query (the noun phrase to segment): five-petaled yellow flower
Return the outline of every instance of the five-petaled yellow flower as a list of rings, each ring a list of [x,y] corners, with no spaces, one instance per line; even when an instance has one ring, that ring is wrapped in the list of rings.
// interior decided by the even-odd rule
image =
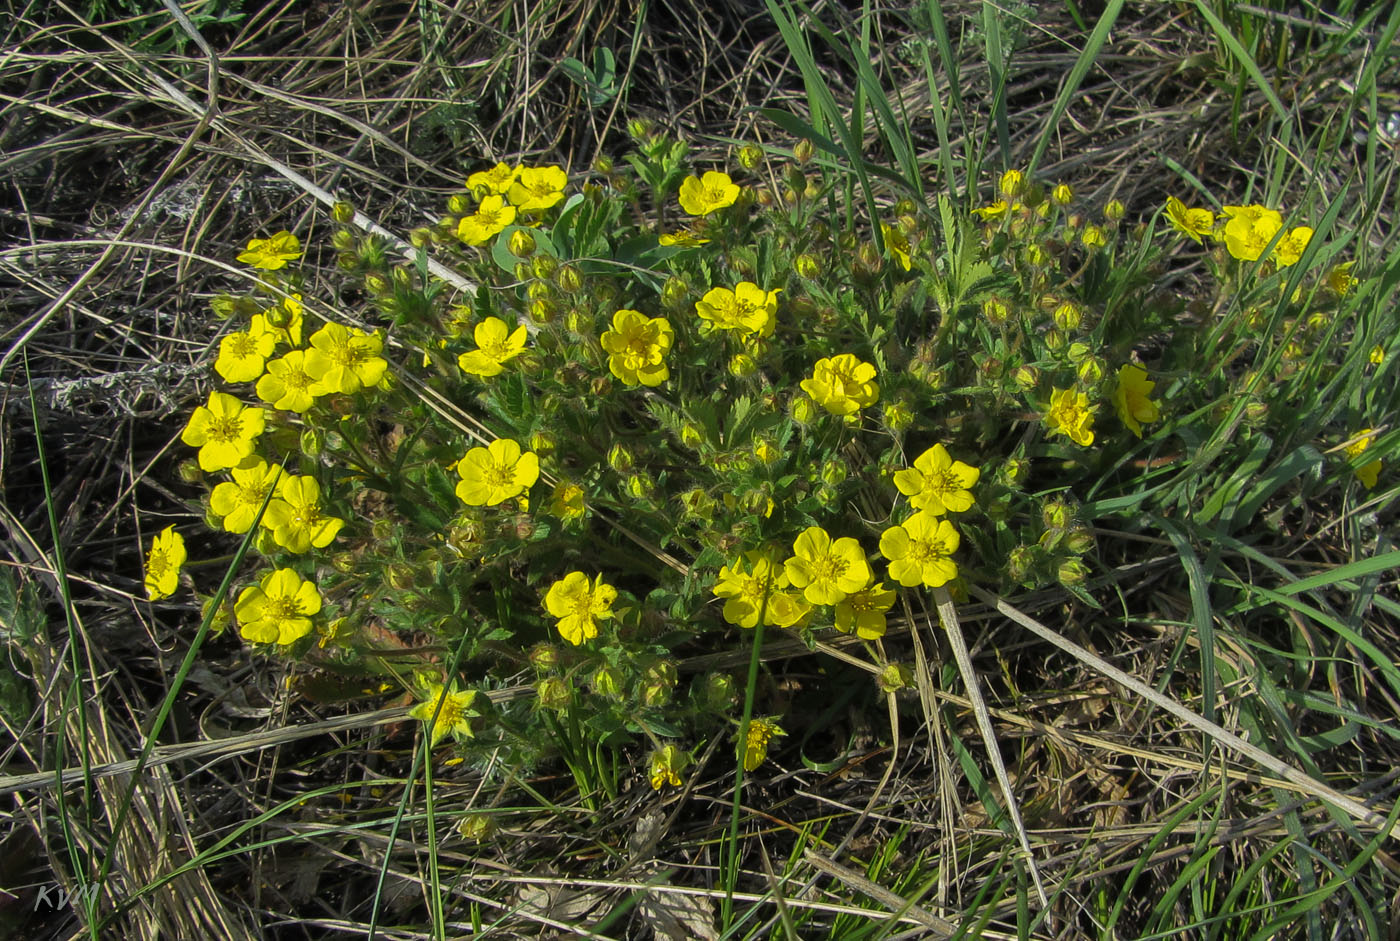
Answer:
[[[781,289],[765,291],[754,282],[739,282],[733,290],[721,287],[712,288],[695,304],[697,316],[718,328],[766,337],[773,335],[776,322],[777,296]]]
[[[616,588],[603,582],[601,574],[591,583],[583,572],[573,571],[551,585],[545,597],[545,605],[550,614],[559,619],[556,627],[564,639],[576,646],[586,640],[598,636],[598,621],[612,618],[611,606],[617,596]]]
[[[1156,383],[1147,378],[1149,374],[1142,367],[1132,363],[1127,363],[1120,367],[1117,378],[1117,384],[1113,394],[1113,400],[1118,415],[1125,425],[1138,437],[1142,438],[1142,424],[1156,422],[1160,416],[1158,404],[1149,398]]]
[[[1090,446],[1094,441],[1093,427],[1095,406],[1090,405],[1087,395],[1072,389],[1052,391],[1050,408],[1045,417],[1051,434],[1062,433],[1081,446]]]
[[[466,179],[466,187],[480,199],[490,195],[506,195],[519,176],[520,168],[511,166],[501,162],[490,170],[474,172]]]
[[[794,556],[785,561],[784,570],[792,586],[804,589],[803,595],[806,601],[815,605],[833,605],[865,587],[870,581],[872,574],[858,541],[850,536],[834,540],[822,527],[810,526],[800,534],[793,543]]]
[[[659,790],[664,786],[680,787],[682,781],[680,775],[689,763],[690,757],[688,753],[681,751],[672,743],[652,752],[649,762],[649,781],[654,790]]]
[[[1290,267],[1298,262],[1311,239],[1314,230],[1306,226],[1299,226],[1293,228],[1280,239],[1274,251],[1274,257],[1279,267]]]
[[[739,748],[740,756],[745,772],[753,772],[766,760],[769,742],[775,737],[787,735],[772,717],[752,717],[745,732],[745,737]]]
[[[917,457],[912,467],[894,473],[893,481],[897,489],[909,499],[915,509],[926,510],[936,515],[943,515],[950,512],[964,512],[972,507],[974,500],[969,488],[975,485],[980,477],[980,469],[954,460],[941,444],[935,444]]]
[[[786,590],[791,584],[783,566],[775,566],[770,556],[755,551],[746,553],[747,568],[743,559],[730,566],[722,567],[712,593],[726,600],[721,613],[727,622],[743,628],[755,628],[762,610],[764,624],[769,626],[792,627],[800,623],[811,611],[811,605],[794,592]]]
[[[1210,210],[1186,207],[1177,197],[1169,196],[1166,203],[1168,221],[1175,230],[1191,239],[1198,244],[1202,244],[1202,238],[1211,236],[1215,223],[1214,214]]]
[[[896,600],[895,592],[884,587],[882,582],[876,582],[850,594],[836,605],[834,627],[844,633],[854,633],[863,640],[872,640],[885,636],[887,625],[887,613]]]
[[[567,183],[567,175],[561,167],[556,165],[542,168],[522,168],[507,192],[507,198],[521,212],[541,211],[552,207],[564,198],[563,190]]]
[[[674,330],[666,318],[648,318],[637,310],[623,309],[615,312],[612,322],[612,328],[601,335],[600,344],[609,355],[608,363],[610,372],[626,385],[657,386],[669,377],[669,371],[665,358],[674,343]]]
[[[226,335],[221,340],[219,353],[214,368],[222,378],[229,382],[249,382],[257,379],[263,374],[266,361],[273,352],[277,342],[276,335],[267,325],[262,314],[252,316],[248,329]]]
[[[890,577],[906,588],[922,584],[927,587],[938,587],[957,577],[957,566],[950,558],[960,545],[960,536],[947,519],[937,517],[926,511],[919,511],[899,525],[889,528],[882,533],[879,545],[881,554],[890,562],[889,571]]]
[[[298,237],[284,230],[277,233],[266,239],[253,239],[248,242],[247,250],[237,255],[237,260],[258,269],[271,271],[284,268],[289,262],[298,260],[302,254]]]
[[[291,350],[278,359],[267,362],[266,373],[259,379],[255,388],[258,397],[278,409],[301,413],[311,408],[317,396],[317,381],[306,369],[306,352],[302,350]]]
[[[265,574],[257,586],[250,586],[242,591],[234,607],[234,613],[240,625],[240,634],[250,642],[288,645],[312,631],[312,617],[322,609],[322,599],[316,586],[288,567]]]
[[[344,520],[327,515],[322,507],[320,488],[316,479],[310,476],[295,476],[283,480],[279,486],[277,497],[269,505],[263,517],[263,525],[272,531],[274,542],[291,552],[301,554],[313,548],[323,548],[331,543],[344,524]]]
[[[1356,440],[1346,447],[1345,452],[1348,458],[1354,460],[1368,449],[1375,436],[1373,428],[1364,428],[1356,434]],[[1354,472],[1357,478],[1369,489],[1373,489],[1376,485],[1383,463],[1379,458],[1356,468]]]
[[[522,325],[511,331],[508,324],[496,317],[487,317],[475,326],[473,333],[478,349],[461,354],[458,358],[458,365],[464,372],[481,377],[493,377],[503,372],[505,363],[520,354],[524,348],[527,336],[527,329]]]
[[[1282,217],[1278,212],[1255,204],[1248,206],[1223,206],[1228,219],[1222,231],[1227,250],[1232,257],[1244,261],[1256,261],[1262,256],[1269,243],[1282,227]]]
[[[201,469],[210,472],[236,467],[253,453],[255,441],[264,429],[265,413],[263,408],[246,406],[233,396],[218,392],[211,392],[207,405],[197,407],[181,435],[181,439],[185,444],[199,448],[198,462]]]
[[[305,371],[317,381],[309,391],[313,396],[336,393],[353,394],[364,388],[378,385],[387,370],[387,361],[379,355],[382,349],[382,339],[376,334],[367,334],[358,328],[349,328],[337,323],[328,323],[310,337],[311,349],[307,350],[303,363]]]
[[[481,716],[473,707],[477,693],[475,689],[459,690],[455,680],[448,686],[430,680],[424,683],[424,700],[409,710],[408,716],[430,724],[430,747],[436,747],[440,740],[450,734],[466,738],[474,737],[470,720]]]
[[[569,481],[560,481],[554,488],[548,505],[550,513],[564,521],[568,521],[581,518],[586,511],[585,496],[583,489],[576,483]]]
[[[493,238],[516,220],[517,207],[507,204],[501,195],[488,195],[480,203],[475,214],[463,217],[458,223],[457,234],[459,239],[468,245],[479,246]]]
[[[270,491],[278,485],[282,471],[280,467],[270,464],[260,458],[243,467],[235,467],[232,471],[233,480],[221,482],[214,487],[210,500],[210,509],[222,518],[222,526],[225,531],[238,534],[247,532],[254,524]],[[274,497],[269,506],[279,501]]]
[[[1326,285],[1339,296],[1345,296],[1358,284],[1358,279],[1351,275],[1351,270],[1355,262],[1348,261],[1337,265],[1330,269],[1326,277]]]
[[[457,496],[470,506],[495,506],[528,490],[539,478],[539,463],[536,453],[523,451],[515,440],[502,438],[491,442],[488,447],[477,447],[470,450],[456,466],[461,479],[455,489]]]
[[[144,582],[150,601],[155,601],[170,596],[177,590],[180,571],[187,557],[183,538],[171,524],[155,536],[146,563]]]
[[[812,378],[801,380],[800,388],[812,399],[832,414],[843,416],[854,414],[861,408],[874,404],[878,400],[879,386],[874,380],[876,373],[875,367],[856,358],[853,354],[843,353],[834,357],[821,359],[815,365]]]
[[[680,186],[679,201],[683,211],[692,216],[705,216],[717,210],[733,205],[740,195],[740,189],[725,172],[709,171],[699,178],[692,176],[686,178]]]

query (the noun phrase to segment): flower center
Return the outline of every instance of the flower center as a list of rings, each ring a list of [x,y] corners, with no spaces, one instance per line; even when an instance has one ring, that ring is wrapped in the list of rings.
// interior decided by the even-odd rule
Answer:
[[[535,197],[547,197],[555,192],[553,184],[546,180],[540,180],[526,187]]]
[[[477,220],[481,225],[489,227],[499,225],[500,214],[500,210],[478,210],[477,216]]]
[[[284,384],[290,389],[299,390],[303,390],[310,387],[316,381],[302,369],[292,369],[287,371],[283,377]]]
[[[211,422],[208,429],[210,438],[219,443],[230,443],[240,440],[241,434],[241,415],[216,416]]]
[[[170,568],[170,561],[166,550],[156,550],[150,556],[148,562],[148,572],[154,579],[160,579]]]
[[[282,622],[302,617],[300,606],[295,597],[289,595],[269,599],[266,618],[278,622]]]
[[[257,342],[249,333],[239,332],[231,336],[230,350],[236,358],[247,358],[255,355],[257,351]]]
[[[490,341],[485,345],[481,347],[482,351],[492,358],[498,360],[504,360],[510,353],[508,337],[504,337],[499,339]]]
[[[849,566],[849,562],[845,559],[832,555],[826,555],[817,559],[812,565],[818,581],[835,581],[844,575]]]
[[[331,359],[338,365],[346,369],[352,370],[367,358],[368,352],[356,344],[352,340],[341,346],[337,346],[330,355]]]
[[[942,559],[948,555],[945,545],[941,539],[934,538],[930,539],[911,539],[908,557],[921,565]]]
[[[509,489],[514,486],[515,478],[515,469],[513,465],[492,463],[483,474],[489,486],[501,489]]]
[[[242,503],[256,506],[260,506],[265,498],[268,488],[271,484],[262,483],[250,485],[243,485],[239,487],[239,498]]]

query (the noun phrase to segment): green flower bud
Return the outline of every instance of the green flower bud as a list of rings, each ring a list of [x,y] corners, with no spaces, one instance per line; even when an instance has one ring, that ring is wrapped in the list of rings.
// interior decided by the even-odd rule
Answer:
[[[1072,188],[1068,185],[1062,183],[1055,186],[1052,190],[1050,196],[1051,200],[1057,205],[1063,207],[1067,206],[1073,201],[1074,195]]]
[[[877,677],[877,684],[881,692],[888,694],[914,686],[914,680],[912,671],[902,663],[892,662],[886,664]]]
[[[532,273],[535,278],[543,280],[554,278],[560,268],[556,258],[546,254],[539,254],[532,259],[531,266]]]
[[[556,645],[546,642],[541,642],[534,645],[527,654],[531,663],[538,671],[547,672],[554,670],[560,665],[561,651]]]
[[[481,842],[489,839],[496,834],[498,827],[493,816],[483,813],[469,813],[459,822],[457,829],[460,835],[467,840]]]
[[[400,592],[414,587],[415,581],[413,569],[409,565],[398,563],[391,563],[387,569],[387,580],[390,586]]]
[[[592,687],[595,694],[611,699],[620,699],[625,680],[621,672],[617,668],[605,665],[599,668],[592,677]]]
[[[1026,480],[1030,472],[1030,461],[1020,457],[1013,457],[1007,459],[1003,467],[1003,473],[1006,480],[1009,484],[1018,485]]]
[[[1010,317],[1010,310],[1007,304],[1000,298],[992,297],[983,302],[982,313],[987,322],[993,326],[999,326],[1007,322]]]
[[[1044,332],[1043,339],[1047,348],[1052,351],[1058,351],[1064,349],[1068,341],[1064,333],[1056,327],[1052,327]]]
[[[894,399],[884,405],[883,414],[884,424],[891,432],[900,433],[911,427],[914,419],[913,411],[908,402],[901,399]]]
[[[1081,384],[1088,386],[1092,386],[1098,383],[1103,377],[1103,364],[1097,357],[1088,356],[1079,363],[1077,369],[1077,375]]]
[[[1088,575],[1088,568],[1080,559],[1075,558],[1062,561],[1057,568],[1056,576],[1061,585],[1068,587],[1081,585],[1086,579]]]
[[[312,458],[319,457],[324,450],[325,442],[324,434],[320,429],[313,427],[307,427],[301,432],[299,446],[303,455]]]
[[[258,553],[264,556],[270,556],[282,551],[273,537],[272,531],[263,527],[257,533],[254,539],[253,546]]]
[[[332,217],[334,221],[342,225],[347,225],[353,222],[356,212],[352,204],[344,201],[336,201],[332,207]]]
[[[688,518],[704,522],[712,522],[716,505],[714,500],[701,488],[694,488],[681,494],[679,498],[685,514]]]
[[[627,479],[625,485],[626,492],[634,499],[643,500],[650,498],[654,490],[654,483],[647,474],[633,473]]]
[[[177,471],[178,475],[183,482],[187,484],[194,484],[202,482],[205,477],[204,473],[195,460],[191,459],[186,459],[179,463]],[[213,529],[219,529],[220,527],[216,525]]]
[[[1117,199],[1113,199],[1108,202],[1104,209],[1104,215],[1105,219],[1111,222],[1116,222],[1122,220],[1126,213],[1125,205]]]
[[[607,462],[612,469],[620,473],[628,472],[633,468],[635,461],[629,449],[618,442],[612,446],[607,455]]]
[[[432,229],[425,227],[416,227],[409,231],[408,239],[413,248],[424,249],[432,245],[434,240]]]
[[[1065,535],[1064,544],[1069,551],[1078,555],[1082,555],[1092,550],[1095,541],[1092,531],[1087,527],[1080,524],[1074,524]]]
[[[1032,391],[1038,386],[1040,378],[1039,370],[1035,367],[1030,365],[1022,365],[1014,370],[1012,375],[1015,382],[1023,391]]]
[[[798,255],[794,262],[794,267],[798,275],[807,280],[816,280],[822,275],[822,267],[818,259],[810,254],[804,253]]]
[[[1047,530],[1064,532],[1075,520],[1075,514],[1073,508],[1059,498],[1046,502],[1042,509],[1042,521]]]
[[[1031,546],[1021,545],[1014,548],[1008,553],[1007,562],[1007,572],[1010,579],[1018,583],[1024,583],[1032,570],[1035,562],[1036,550]]]
[[[736,694],[734,681],[728,674],[717,673],[706,676],[700,689],[699,699],[706,708],[718,712],[724,712],[730,709],[735,702]]]
[[[793,396],[789,406],[789,413],[794,421],[800,425],[807,426],[817,417],[817,407],[815,402],[804,394]]]
[[[238,299],[226,294],[219,294],[210,299],[210,308],[214,314],[221,319],[231,319],[239,310]]]
[[[337,251],[344,252],[352,251],[356,246],[358,239],[355,233],[347,229],[338,229],[332,235],[331,241],[333,246]]]
[[[522,261],[516,261],[513,267],[513,272],[516,280],[523,283],[531,280],[533,275],[533,268],[528,262]]]
[[[472,214],[472,204],[468,197],[464,195],[458,194],[449,197],[447,204],[448,211],[455,215],[467,215]]]
[[[532,233],[524,229],[518,229],[511,234],[508,243],[508,249],[511,254],[519,258],[528,258],[536,252],[536,241]]]
[[[794,158],[798,165],[802,165],[810,161],[814,153],[814,144],[808,139],[805,138],[797,142],[794,148]]]
[[[614,169],[614,163],[610,156],[603,155],[595,157],[591,166],[592,172],[598,175],[606,176],[612,173]]]
[[[330,559],[330,563],[333,569],[341,574],[347,575],[353,573],[356,567],[356,558],[353,553],[347,551],[335,553]]]
[[[552,323],[558,315],[558,308],[555,302],[547,298],[536,298],[529,303],[528,314],[533,322],[542,325]]]
[[[737,353],[730,359],[728,367],[731,374],[739,378],[750,376],[757,371],[757,363],[752,356],[746,353]]]
[[[371,535],[374,542],[379,543],[386,543],[390,541],[394,534],[394,525],[392,521],[388,519],[376,519],[371,526]]]
[[[1053,314],[1053,320],[1058,327],[1067,333],[1075,332],[1079,327],[1082,321],[1082,309],[1072,301],[1065,301],[1056,307]]]
[[[569,708],[573,700],[573,691],[569,683],[563,678],[556,676],[547,676],[537,682],[535,688],[539,704],[543,708],[561,712]]]
[[[364,282],[366,290],[370,295],[378,297],[383,296],[389,293],[391,289],[391,285],[388,279],[376,272],[369,272],[365,274]]]
[[[575,266],[571,264],[564,264],[557,269],[556,280],[561,290],[568,294],[576,294],[582,290],[584,281],[581,271]]]
[[[820,474],[820,479],[827,484],[835,486],[847,480],[848,470],[844,462],[833,459],[825,462],[822,466]]]
[[[740,166],[745,170],[752,171],[759,167],[763,158],[763,151],[757,146],[751,144],[747,144],[740,148],[737,157]]]

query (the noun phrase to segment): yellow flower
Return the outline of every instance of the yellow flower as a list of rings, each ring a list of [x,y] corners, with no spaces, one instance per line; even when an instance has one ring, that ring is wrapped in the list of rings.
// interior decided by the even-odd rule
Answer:
[[[1377,344],[1371,348],[1368,354],[1368,360],[1370,364],[1378,366],[1383,364],[1385,359],[1385,350],[1381,345]]]
[[[177,590],[180,571],[187,558],[186,548],[182,537],[171,524],[155,536],[146,563],[144,582],[150,600],[155,601],[170,596]]]
[[[1373,428],[1364,428],[1354,436],[1356,440],[1346,446],[1345,452],[1348,458],[1352,460],[1358,457],[1368,449],[1375,437]],[[1354,470],[1355,475],[1367,489],[1373,489],[1378,481],[1378,477],[1383,465],[1381,460],[1377,459],[1360,466]]]
[[[815,365],[812,378],[801,380],[800,389],[830,413],[842,416],[854,414],[861,408],[874,404],[878,400],[879,386],[874,380],[876,373],[875,367],[858,359],[853,354],[839,354],[834,357],[821,359]]]
[[[881,537],[879,546],[881,554],[890,561],[889,576],[904,587],[913,587],[921,584],[928,587],[938,587],[957,577],[957,567],[950,557],[960,545],[960,536],[948,520],[939,518],[926,511],[919,511],[903,523],[885,530]]]
[[[515,221],[517,210],[515,206],[506,205],[503,197],[499,195],[488,195],[480,203],[475,214],[461,218],[458,224],[457,235],[460,240],[469,245],[479,246],[493,238]]]
[[[1299,226],[1292,229],[1280,239],[1276,247],[1274,257],[1279,267],[1288,267],[1297,263],[1309,243],[1314,231],[1311,227]]]
[[[305,580],[291,568],[284,568],[266,574],[257,586],[250,586],[242,591],[234,607],[234,613],[240,624],[240,634],[250,642],[287,645],[310,633],[313,627],[311,617],[321,610],[322,600],[315,584]]]
[[[1136,364],[1128,363],[1120,367],[1113,398],[1118,415],[1125,425],[1138,437],[1142,438],[1142,424],[1158,421],[1160,415],[1159,406],[1149,398],[1156,383],[1147,378],[1148,372]]]
[[[743,334],[755,334],[763,337],[772,336],[776,322],[777,296],[781,289],[766,292],[755,283],[745,281],[737,284],[734,290],[720,287],[710,289],[695,306],[697,315],[720,329],[735,330]]]
[[[291,350],[279,359],[267,363],[266,374],[259,379],[255,388],[259,398],[278,409],[302,413],[308,410],[314,403],[316,396],[316,381],[307,370],[305,362],[306,352],[301,350]]]
[[[1179,199],[1169,196],[1166,203],[1168,221],[1176,231],[1190,238],[1198,244],[1202,244],[1202,239],[1211,235],[1215,224],[1214,214],[1210,210],[1204,209],[1187,208]]]
[[[804,599],[811,604],[833,605],[843,600],[849,594],[860,590],[870,581],[872,574],[858,541],[850,536],[833,540],[822,527],[810,526],[797,537],[793,545],[794,556],[784,562],[784,571],[793,586],[804,589]]]
[[[608,363],[610,372],[626,385],[658,386],[670,376],[665,357],[674,342],[674,330],[665,318],[648,318],[637,310],[623,309],[615,312],[611,329],[603,333],[600,339],[601,346],[609,355]]]
[[[483,377],[492,377],[504,372],[504,364],[522,352],[526,343],[527,331],[522,324],[512,332],[503,320],[493,316],[485,319],[476,325],[473,333],[478,349],[461,354],[458,358],[459,368],[470,374]]]
[[[522,168],[517,179],[510,187],[506,197],[522,212],[539,211],[552,207],[564,198],[563,190],[567,183],[567,175],[561,167],[556,165],[542,168]]]
[[[474,737],[470,720],[481,715],[472,708],[477,693],[475,689],[459,690],[455,679],[449,687],[430,679],[424,683],[424,700],[409,710],[408,716],[430,724],[430,747],[436,747],[440,740],[450,734],[466,738]]]
[[[708,243],[710,239],[698,236],[691,229],[683,228],[674,233],[664,233],[658,236],[658,242],[662,246],[693,247]]]
[[[722,568],[713,591],[716,596],[726,599],[722,613],[727,622],[743,628],[757,627],[760,611],[764,611],[764,623],[769,626],[790,627],[800,623],[810,612],[812,606],[794,593],[785,591],[789,586],[789,579],[783,567],[776,566],[768,555],[750,551],[745,555],[748,562],[747,571],[743,560]]]
[[[1050,408],[1044,419],[1050,427],[1050,434],[1063,433],[1078,445],[1087,446],[1093,444],[1094,436],[1092,429],[1095,407],[1090,405],[1087,396],[1072,389],[1052,391]]]
[[[472,448],[456,466],[461,479],[454,491],[469,506],[495,506],[528,490],[539,478],[539,465],[537,456],[532,452],[523,452],[516,441],[504,437],[491,442],[488,447]]]
[[[649,781],[654,790],[658,790],[667,785],[678,787],[682,784],[680,774],[689,762],[689,755],[670,744],[652,752],[649,762]]]
[[[750,772],[754,771],[766,760],[769,742],[772,738],[786,735],[785,731],[772,718],[760,717],[752,717],[749,722],[742,745],[739,751],[744,770]]]
[[[253,239],[248,242],[247,250],[237,256],[237,260],[258,269],[271,271],[284,268],[289,262],[298,260],[302,254],[298,238],[283,229],[267,239]]]
[[[916,458],[913,467],[900,470],[894,474],[893,481],[897,489],[909,499],[914,509],[925,510],[937,515],[953,512],[965,512],[975,503],[969,489],[980,479],[980,469],[952,459],[942,444],[935,444]]]
[[[505,195],[516,181],[520,171],[520,167],[512,167],[504,163],[499,163],[490,170],[474,172],[466,179],[466,187],[479,198],[491,195]]]
[[[1339,296],[1346,296],[1356,285],[1359,281],[1350,274],[1354,262],[1347,262],[1334,266],[1326,276],[1326,285]]]
[[[309,391],[313,395],[336,393],[351,394],[380,383],[387,368],[387,362],[379,354],[382,349],[382,339],[376,334],[368,334],[357,328],[348,328],[337,323],[328,323],[310,337],[311,349],[307,350],[303,362],[304,368],[316,381]]]
[[[267,326],[262,315],[254,315],[247,329],[227,335],[221,339],[219,354],[213,367],[226,382],[248,382],[258,379],[263,373],[267,357],[271,356],[276,344],[276,336]]]
[[[586,508],[583,489],[577,483],[561,481],[555,487],[549,503],[549,512],[562,520],[567,521],[580,518],[584,515]]]
[[[207,405],[197,407],[181,435],[181,440],[187,445],[199,448],[198,461],[201,469],[210,472],[236,467],[253,453],[255,441],[264,429],[265,412],[262,408],[245,406],[232,395],[212,391]]]
[[[210,509],[222,518],[222,528],[227,532],[239,534],[247,532],[253,525],[269,492],[278,484],[282,468],[257,459],[246,467],[235,467],[232,471],[233,480],[222,482],[214,487],[210,500]],[[275,497],[269,504],[269,511],[277,501]]]
[[[835,608],[835,626],[837,630],[848,634],[853,632],[864,641],[882,638],[886,632],[888,611],[896,599],[895,592],[885,588],[880,581],[847,595]]]
[[[1282,226],[1282,217],[1277,211],[1256,204],[1248,206],[1224,206],[1223,210],[1229,216],[1223,231],[1227,250],[1232,257],[1245,261],[1257,261],[1263,254],[1265,249]]]
[[[708,171],[700,178],[689,176],[682,182],[679,193],[679,201],[683,211],[692,216],[705,216],[719,209],[733,205],[737,201],[741,188],[724,172]]]
[[[907,236],[901,231],[882,222],[881,229],[885,245],[894,256],[904,271],[910,271],[912,266],[910,241]]]
[[[559,619],[556,627],[564,639],[576,646],[599,635],[597,621],[612,618],[611,606],[617,596],[616,588],[603,582],[599,574],[591,584],[583,572],[573,571],[551,585],[545,597],[545,605],[550,614]]]
[[[987,206],[973,210],[973,213],[980,216],[985,220],[989,220],[1003,216],[1009,211],[1010,207],[1009,203],[1004,200],[999,200]]]
[[[301,554],[313,548],[323,548],[331,543],[344,524],[344,520],[326,515],[323,510],[319,485],[315,478],[308,476],[294,476],[282,481],[278,489],[278,498],[271,502],[263,518],[263,525],[272,531],[274,542],[291,552]]]

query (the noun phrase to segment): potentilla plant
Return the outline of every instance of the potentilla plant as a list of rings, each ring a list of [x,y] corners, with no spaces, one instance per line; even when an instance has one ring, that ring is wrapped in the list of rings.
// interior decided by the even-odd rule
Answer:
[[[1128,230],[1116,201],[1089,215],[1070,189],[1005,173],[994,201],[966,215],[943,196],[931,208],[893,199],[872,219],[846,210],[805,140],[778,162],[747,146],[731,168],[690,166],[686,147],[638,123],[628,171],[601,158],[582,180],[557,167],[501,163],[471,175],[438,224],[412,233],[419,261],[395,265],[383,241],[345,226],[333,234],[338,264],[362,299],[360,326],[326,318],[332,307],[303,297],[298,238],[285,232],[251,240],[238,259],[258,275],[254,291],[213,302],[232,323],[212,367],[220,382],[181,434],[209,491],[203,507],[212,528],[253,537],[255,562],[240,578],[230,616],[241,638],[320,674],[381,681],[412,698],[430,744],[524,768],[553,753],[569,762],[585,795],[615,792],[631,754],[637,778],[658,789],[679,786],[706,738],[729,736],[734,762],[753,771],[792,721],[730,673],[686,669],[690,655],[746,648],[759,628],[792,633],[810,645],[849,634],[887,691],[913,682],[882,646],[900,595],[979,583],[1001,591],[1056,585],[1087,598],[1097,543],[1082,502],[1134,454],[1167,455],[1193,419],[1246,390],[1261,406],[1259,372],[1282,378],[1336,321],[1329,315],[1358,284],[1349,267],[1310,250],[1312,230],[1262,206],[1225,206],[1224,217],[1170,199],[1163,215]],[[170,531],[157,538],[146,579],[152,599],[174,592],[184,544]],[[1178,296],[1159,287],[1172,265],[1203,251],[1214,278],[1202,296]],[[1368,488],[1383,468],[1362,456],[1375,433],[1360,414],[1337,444]],[[477,286],[466,294],[430,274],[431,257]],[[1222,345],[1218,318],[1184,316],[1205,309],[1247,324]]]

